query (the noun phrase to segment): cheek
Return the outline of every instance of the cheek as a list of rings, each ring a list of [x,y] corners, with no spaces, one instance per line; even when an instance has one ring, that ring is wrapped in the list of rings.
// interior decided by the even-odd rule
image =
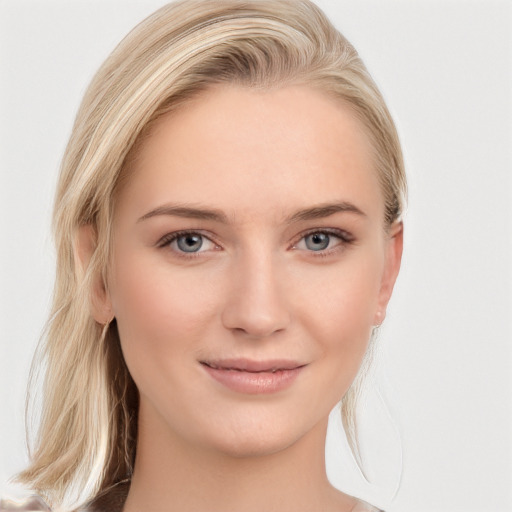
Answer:
[[[360,332],[367,333],[371,328],[378,301],[382,271],[382,261],[372,253],[367,254],[362,253],[338,265],[327,267],[320,272],[316,269],[302,273],[301,282],[297,289],[297,295],[300,291],[303,312],[301,316],[310,321],[312,330],[329,333],[325,338],[330,339],[334,338],[343,339],[349,344],[353,334]]]
[[[114,261],[114,273],[110,292],[113,310],[116,318],[122,347],[127,363],[135,378],[137,372],[144,373],[144,369],[167,364],[180,355],[193,352],[197,347],[195,341],[199,340],[216,312],[211,287],[204,286],[204,280],[200,274],[175,270],[168,264],[135,255],[126,257],[126,253]]]
[[[378,294],[380,287],[381,261],[363,257],[353,264],[330,269],[322,279],[313,280],[308,278],[310,293],[303,297],[302,312],[301,316],[310,337],[316,340],[318,362],[322,365],[322,376],[332,385],[328,391],[331,401],[335,404],[348,389],[357,374],[366,352],[371,335],[374,316],[378,300]],[[321,400],[320,394],[315,400]],[[313,287],[310,283],[316,283]]]

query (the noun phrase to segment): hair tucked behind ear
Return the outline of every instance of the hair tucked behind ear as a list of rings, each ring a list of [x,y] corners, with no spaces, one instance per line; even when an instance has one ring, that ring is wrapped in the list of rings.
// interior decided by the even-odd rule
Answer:
[[[115,320],[107,328],[95,322],[90,313],[91,288],[98,279],[107,287],[116,192],[129,177],[130,161],[154,121],[213,84],[227,82],[255,88],[271,88],[289,84],[307,84],[349,104],[365,125],[373,145],[376,167],[385,199],[385,221],[388,226],[401,217],[406,185],[400,146],[393,122],[381,96],[353,47],[330,23],[319,9],[309,0],[184,0],[165,6],[140,24],[119,44],[94,77],[81,104],[63,160],[54,208],[54,230],[57,253],[57,270],[52,313],[34,368],[45,368],[42,416],[30,467],[20,475],[20,480],[34,487],[54,506],[70,509],[83,503],[122,479],[130,477],[135,456],[138,402],[137,391],[123,360]],[[88,224],[95,234],[96,243],[91,260],[83,269],[76,252],[76,239],[79,228]],[[354,407],[357,390],[355,385],[343,399],[343,419],[350,445],[357,455]]]

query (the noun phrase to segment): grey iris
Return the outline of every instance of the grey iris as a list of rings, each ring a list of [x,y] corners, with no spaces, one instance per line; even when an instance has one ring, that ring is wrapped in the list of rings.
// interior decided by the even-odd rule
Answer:
[[[305,243],[307,248],[314,251],[318,251],[326,249],[329,245],[330,239],[329,235],[325,233],[313,233],[305,237]]]
[[[187,234],[177,238],[177,244],[180,250],[184,252],[197,252],[201,247],[203,243],[203,239],[202,236],[195,234]]]

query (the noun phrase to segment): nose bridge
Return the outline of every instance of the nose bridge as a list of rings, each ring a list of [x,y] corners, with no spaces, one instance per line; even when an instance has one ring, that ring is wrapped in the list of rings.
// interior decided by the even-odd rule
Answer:
[[[233,263],[231,279],[232,286],[223,313],[223,322],[225,327],[255,338],[268,336],[275,332],[285,329],[290,319],[290,315],[285,291],[283,270],[280,263],[271,251],[260,247],[255,251],[248,251],[239,255]]]

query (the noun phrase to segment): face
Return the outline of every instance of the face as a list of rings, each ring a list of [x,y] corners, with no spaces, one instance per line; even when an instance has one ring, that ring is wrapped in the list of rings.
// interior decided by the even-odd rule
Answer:
[[[373,325],[381,322],[398,269],[401,243],[400,229],[385,230],[383,198],[373,164],[371,148],[361,124],[346,105],[312,89],[297,86],[262,92],[228,85],[212,88],[178,111],[160,119],[134,159],[129,180],[119,194],[115,212],[113,257],[107,289],[98,304],[96,316],[111,311],[116,318],[125,360],[141,395],[140,422],[159,426],[183,442],[237,456],[275,452],[289,446],[322,423],[353,381],[363,358]]]

